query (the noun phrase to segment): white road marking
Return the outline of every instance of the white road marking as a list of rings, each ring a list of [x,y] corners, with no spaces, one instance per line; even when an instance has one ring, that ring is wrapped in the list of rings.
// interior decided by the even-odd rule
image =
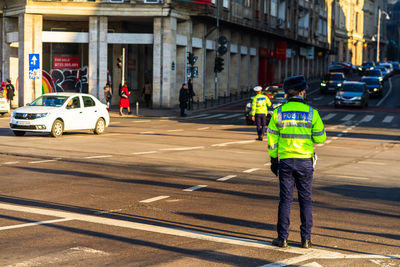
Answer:
[[[145,151],[143,152],[136,152],[130,153],[134,155],[139,155],[150,154],[157,153],[157,151]]]
[[[297,263],[305,261],[311,259],[309,258],[313,258],[313,256],[305,254],[305,255],[298,256],[286,259],[281,261],[268,264],[260,266],[261,267],[281,267],[289,265],[297,265]]]
[[[355,114],[349,114],[347,115],[340,120],[343,121],[348,121],[352,119],[354,116],[355,118]]]
[[[237,177],[237,175],[230,175],[217,179],[217,181],[226,181],[233,178]]]
[[[330,113],[328,114],[322,118],[323,121],[331,119],[337,115],[336,113]]]
[[[91,159],[104,158],[108,158],[113,156],[111,155],[100,155],[98,156],[93,156],[83,157],[86,159]]]
[[[168,117],[163,116],[165,117],[160,117],[160,119],[174,119],[177,117],[175,116],[166,116]]]
[[[386,99],[391,93],[392,89],[392,85],[391,78],[389,80],[389,90],[385,96],[378,102],[376,106],[377,106],[379,107]]]
[[[365,161],[361,161],[357,163],[363,164],[378,165],[387,165],[385,163],[379,162]]]
[[[334,177],[341,178],[351,179],[360,180],[369,180],[369,178],[361,177],[352,176],[342,175],[337,175]]]
[[[334,104],[334,101],[333,100],[329,102],[328,105],[330,105]]]
[[[366,115],[363,119],[362,118],[360,122],[368,122],[372,120],[375,116],[373,115]]]
[[[271,165],[270,161],[269,163],[265,163],[264,166],[270,166]]]
[[[196,185],[198,186],[194,186],[186,189],[183,189],[183,191],[195,191],[195,190],[207,187],[207,185]]]
[[[109,124],[111,125],[116,124],[120,124],[122,122],[117,121],[115,122],[110,122]]]
[[[196,129],[198,130],[206,130],[210,128],[211,127],[202,127],[200,128]]]
[[[147,131],[143,132],[139,132],[139,134],[153,134],[156,132],[150,131]]]
[[[150,120],[135,120],[137,121],[133,121],[133,123],[139,123],[146,122],[150,122]]]
[[[68,218],[64,218],[60,219],[57,219],[45,221],[41,221],[28,223],[15,225],[7,226],[0,227],[0,231],[8,230],[13,229],[22,228],[31,226],[35,226],[45,224],[49,224],[61,222],[73,220],[74,219]]]
[[[241,114],[233,114],[219,118],[220,119],[227,119],[236,117],[244,115],[240,113]]]
[[[167,130],[167,132],[180,132],[185,130],[182,129],[175,129],[171,130]]]
[[[320,147],[324,146],[324,143],[320,144],[315,145],[318,147]]]
[[[245,170],[242,172],[246,173],[250,173],[258,170],[261,168],[252,168],[250,169]]]
[[[16,164],[20,162],[18,161],[15,161],[11,162],[5,162],[4,164],[8,165],[12,164]]]
[[[310,262],[312,263],[308,263],[304,265],[301,266],[303,267],[324,267],[316,262]]]
[[[188,117],[187,118],[193,119],[194,118],[198,118],[207,116],[210,114],[199,114],[201,115],[197,115]]]
[[[122,209],[112,209],[114,210],[110,210],[95,212],[94,214],[98,215],[111,213],[115,212],[119,212],[124,210]]]
[[[255,142],[255,140],[247,140],[245,141],[239,141],[231,142],[216,144],[210,145],[213,147],[221,147],[234,144],[246,144]]]
[[[331,138],[333,139],[331,140],[336,140],[340,137],[336,136]]]
[[[200,118],[202,119],[208,119],[215,118],[227,115],[225,114],[215,114],[210,116],[204,117]]]
[[[333,141],[332,140],[329,140],[325,141],[325,144],[329,144]]]
[[[343,135],[344,134],[340,133],[336,135],[339,137],[342,137]]]
[[[312,99],[317,101],[323,99],[323,96],[321,96],[319,97],[314,98]]]
[[[33,164],[42,163],[52,162],[60,160],[62,158],[54,158],[56,159],[48,160],[35,161],[31,161],[27,163]]]
[[[197,147],[184,147],[172,148],[168,148],[158,149],[161,151],[185,151],[189,150],[202,149],[205,147],[203,146],[199,146]]]
[[[155,197],[148,199],[140,201],[142,203],[149,203],[164,199],[169,198],[169,196],[157,196],[159,197]]]
[[[385,123],[391,123],[393,121],[394,117],[395,116],[386,116],[382,122]]]
[[[48,209],[31,207],[19,205],[15,205],[0,203],[0,209],[50,216],[65,218],[87,222],[132,229],[182,237],[215,242],[234,245],[273,250],[278,251],[297,254],[306,256],[309,259],[360,259],[400,259],[400,255],[385,255],[363,254],[345,254],[338,252],[331,251],[313,248],[305,250],[305,249],[295,247],[291,247],[284,249],[272,246],[270,242],[221,235],[205,233],[197,231],[159,226],[154,225],[101,217],[99,216],[82,214]]]

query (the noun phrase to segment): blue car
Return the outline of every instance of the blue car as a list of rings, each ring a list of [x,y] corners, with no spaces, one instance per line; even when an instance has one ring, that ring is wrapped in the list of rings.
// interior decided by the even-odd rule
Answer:
[[[379,81],[379,77],[369,76],[371,77],[363,77],[361,81],[365,83],[368,89],[370,96],[379,97],[379,98],[382,97],[383,93],[383,87],[380,80]]]
[[[335,97],[334,104],[335,108],[342,106],[351,106],[364,107],[368,106],[369,93],[366,84],[363,82],[358,82],[352,81],[350,82],[344,82],[343,87],[338,90]]]

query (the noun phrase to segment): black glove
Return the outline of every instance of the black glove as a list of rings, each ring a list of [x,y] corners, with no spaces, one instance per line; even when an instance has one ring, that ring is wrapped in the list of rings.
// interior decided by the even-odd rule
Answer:
[[[278,167],[279,163],[278,158],[275,158],[271,157],[271,170],[277,177],[278,175]]]

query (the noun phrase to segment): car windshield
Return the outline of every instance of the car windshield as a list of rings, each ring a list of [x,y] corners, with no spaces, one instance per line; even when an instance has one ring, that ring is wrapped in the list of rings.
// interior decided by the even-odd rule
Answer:
[[[340,89],[341,91],[354,92],[363,92],[364,88],[362,84],[345,84],[342,89]]]
[[[368,85],[377,85],[379,84],[379,80],[377,79],[363,79],[362,81],[366,83]]]
[[[276,99],[280,99],[285,98],[285,93],[283,92],[278,92],[275,96]]]
[[[378,70],[372,70],[367,73],[369,77],[370,76],[381,76],[381,72]]]
[[[33,106],[43,106],[54,107],[58,107],[62,106],[68,97],[66,96],[49,96],[43,95],[45,96],[41,96],[35,100],[30,104],[28,105]]]
[[[363,63],[362,66],[365,67],[369,67],[373,66],[373,63],[369,62],[365,63]]]

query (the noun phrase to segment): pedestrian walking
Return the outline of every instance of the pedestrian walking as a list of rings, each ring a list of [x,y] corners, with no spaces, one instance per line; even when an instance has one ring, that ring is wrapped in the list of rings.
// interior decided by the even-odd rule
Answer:
[[[189,96],[189,92],[187,84],[183,83],[181,88],[180,91],[179,95],[179,99],[180,105],[179,103],[180,109],[180,116],[188,116],[185,114],[185,110],[188,106]]]
[[[15,89],[13,85],[12,84],[10,79],[7,79],[6,82],[7,96],[10,106],[10,110],[12,107],[12,102],[15,95]]]
[[[128,88],[128,86],[126,82],[122,85],[122,86],[120,90],[120,111],[119,113],[121,117],[123,114],[123,109],[126,108],[127,108],[128,112],[128,114],[132,114],[131,113],[130,109],[129,96],[131,93]]]
[[[104,88],[104,97],[106,102],[107,108],[107,110],[110,110],[112,95],[112,91],[111,87],[109,83],[108,82]]]
[[[146,105],[147,108],[149,108],[151,107],[152,93],[152,86],[149,80],[146,80],[144,85],[143,92]]]
[[[195,95],[195,93],[193,87],[193,80],[191,79],[189,79],[188,82],[189,97],[188,104],[188,110],[192,110],[193,108],[193,98]]]
[[[262,93],[262,88],[261,86],[257,86],[253,89],[257,94],[257,95],[253,97],[252,104],[252,110],[251,112],[252,120],[256,122],[256,126],[258,137],[256,140],[261,141],[263,140],[263,137],[265,133],[266,125],[266,119],[268,112],[268,107],[271,106],[271,102],[267,96]]]
[[[300,209],[301,227],[300,225],[301,245],[304,248],[312,248],[311,231],[313,223],[312,214],[312,201],[311,197],[313,172],[314,171],[313,162],[314,155],[313,146],[314,143],[323,143],[326,139],[326,135],[323,123],[317,110],[305,104],[306,89],[309,88],[303,75],[286,78],[284,81],[283,88],[288,97],[288,102],[276,109],[274,111],[267,130],[268,148],[268,152],[271,159],[271,170],[275,175],[279,175],[280,197],[278,211],[277,233],[278,237],[272,241],[272,244],[279,247],[287,247],[288,232],[290,223],[290,211],[293,198],[294,186],[298,191],[298,198]]]

